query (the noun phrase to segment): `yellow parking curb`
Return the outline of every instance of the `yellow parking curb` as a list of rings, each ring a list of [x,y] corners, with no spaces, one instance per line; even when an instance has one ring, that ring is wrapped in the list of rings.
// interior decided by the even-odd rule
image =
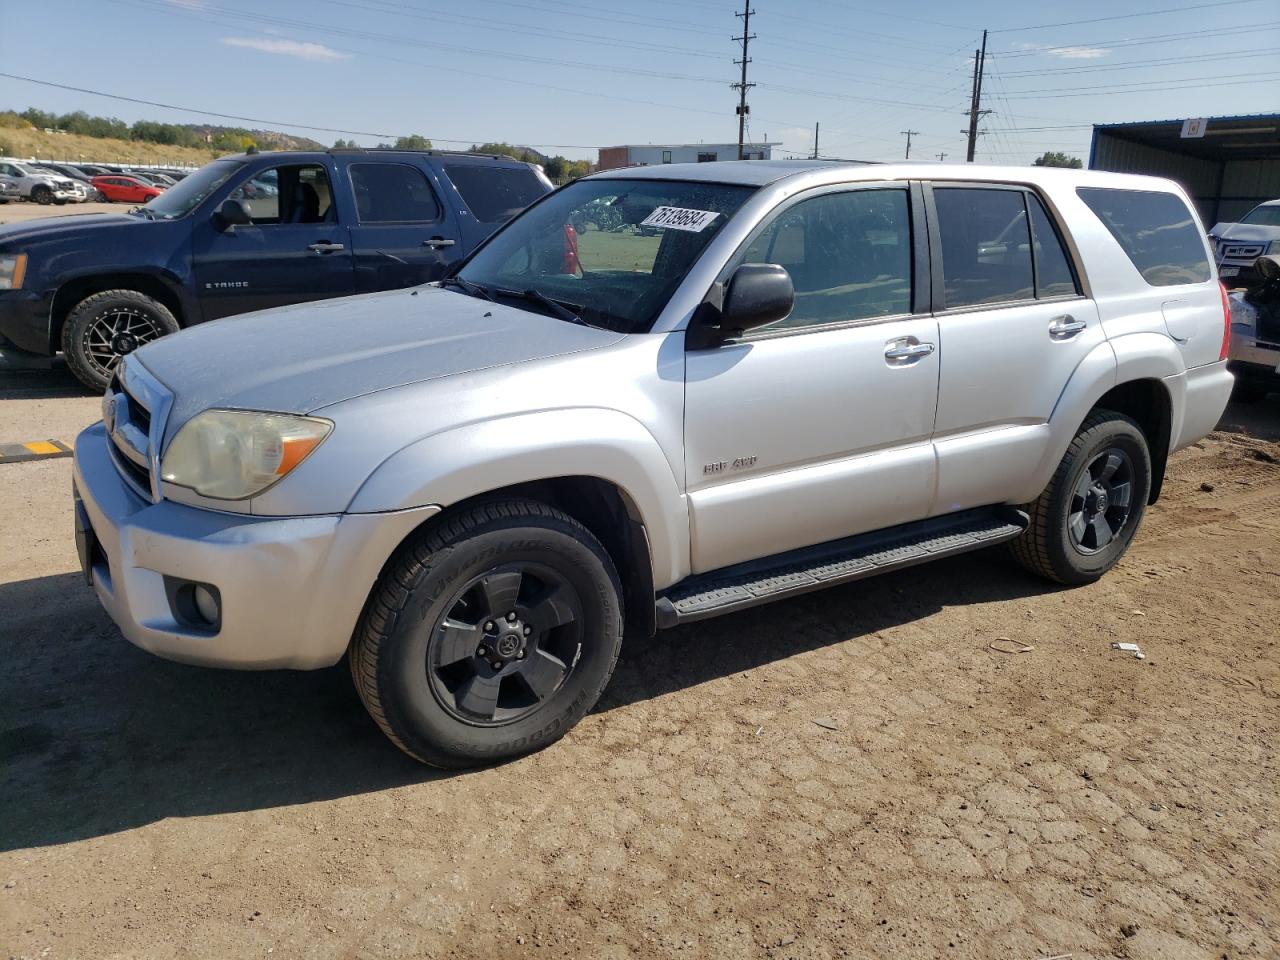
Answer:
[[[73,455],[73,451],[71,447],[57,440],[42,440],[11,444],[0,444],[0,464],[69,457]]]

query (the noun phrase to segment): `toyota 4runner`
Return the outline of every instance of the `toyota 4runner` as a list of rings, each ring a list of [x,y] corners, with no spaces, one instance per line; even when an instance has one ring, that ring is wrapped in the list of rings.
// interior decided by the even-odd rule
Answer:
[[[500,230],[443,280],[426,286],[293,307],[192,329],[126,356],[103,399],[104,420],[78,436],[74,474],[78,547],[86,576],[128,640],[159,655],[201,665],[317,669],[347,656],[360,697],[392,742],[421,761],[453,768],[537,750],[566,733],[599,698],[628,637],[1003,542],[1022,566],[1059,584],[1088,584],[1117,564],[1159,494],[1168,455],[1212,430],[1233,387],[1225,362],[1229,323],[1207,242],[1184,192],[1168,180],[1064,170],[797,162],[680,164],[605,172],[547,195]]]

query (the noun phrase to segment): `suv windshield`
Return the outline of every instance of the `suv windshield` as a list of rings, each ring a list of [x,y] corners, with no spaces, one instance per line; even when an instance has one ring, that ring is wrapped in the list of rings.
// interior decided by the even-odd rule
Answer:
[[[1248,213],[1240,222],[1244,223],[1268,226],[1280,226],[1280,205],[1260,205]]]
[[[457,275],[500,298],[505,291],[527,304],[537,303],[529,291],[566,305],[587,322],[623,332],[646,332],[707,245],[754,191],[755,187],[669,180],[589,179],[572,183],[518,217],[486,244]]]
[[[228,179],[242,164],[236,161],[220,160],[208,164],[183,179],[144,205],[148,214],[158,219],[170,220],[185,216]]]

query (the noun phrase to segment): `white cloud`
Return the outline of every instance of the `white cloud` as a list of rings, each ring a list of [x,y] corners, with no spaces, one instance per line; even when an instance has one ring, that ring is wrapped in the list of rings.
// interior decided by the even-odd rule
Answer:
[[[221,43],[230,46],[256,50],[266,53],[293,57],[306,60],[324,62],[349,59],[353,55],[338,51],[321,44],[282,39],[247,38],[243,37],[222,37]]]
[[[1110,50],[1106,48],[1085,46],[1048,46],[1031,43],[1018,43],[1014,45],[1022,50],[1039,51],[1060,59],[1076,60],[1083,59],[1098,59],[1109,55]]]

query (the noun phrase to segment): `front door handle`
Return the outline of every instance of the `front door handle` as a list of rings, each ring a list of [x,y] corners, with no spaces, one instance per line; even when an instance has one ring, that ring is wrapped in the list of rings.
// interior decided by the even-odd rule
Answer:
[[[1063,315],[1053,318],[1050,322],[1048,329],[1051,338],[1058,340],[1071,339],[1087,327],[1087,322],[1083,320],[1076,320],[1070,315]]]
[[[935,349],[935,344],[928,342],[919,342],[914,336],[887,341],[884,355],[887,360],[896,365],[905,365],[916,361],[933,353]]]
[[[454,246],[457,242],[453,239],[445,238],[437,236],[423,241],[424,246],[434,249],[446,248]]]
[[[345,249],[344,244],[335,242],[323,241],[319,241],[308,245],[308,249],[319,254],[326,254],[341,251]]]

